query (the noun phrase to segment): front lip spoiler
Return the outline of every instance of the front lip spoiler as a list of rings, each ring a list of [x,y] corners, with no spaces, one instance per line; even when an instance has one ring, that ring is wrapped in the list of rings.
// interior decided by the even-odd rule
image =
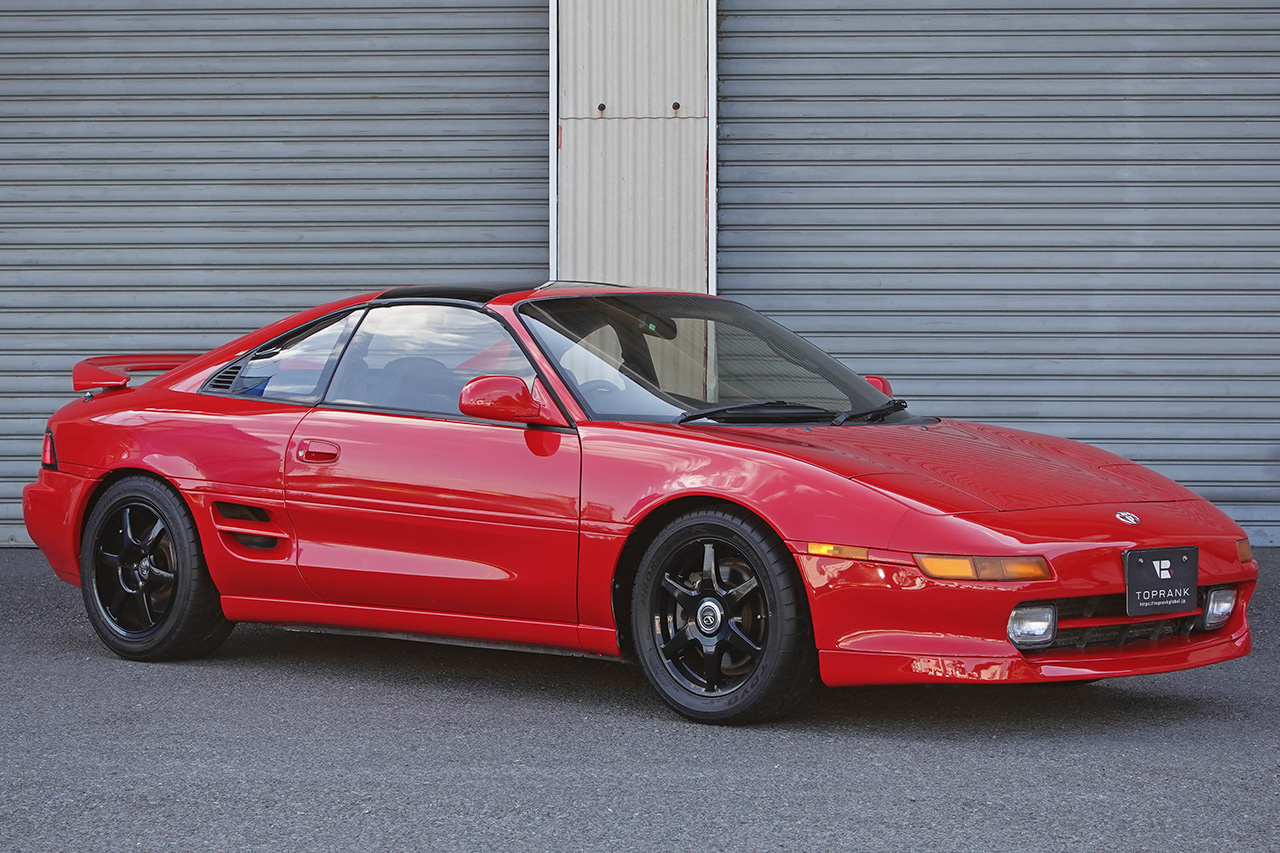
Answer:
[[[820,673],[823,683],[830,687],[881,684],[1031,684],[1163,673],[1194,668],[1243,657],[1251,653],[1251,633],[1246,620],[1235,631],[1210,639],[1203,635],[1162,640],[1150,648],[1100,649],[1019,653],[1009,644],[1007,654],[964,655],[947,653],[947,637],[937,638],[937,653],[819,650]]]

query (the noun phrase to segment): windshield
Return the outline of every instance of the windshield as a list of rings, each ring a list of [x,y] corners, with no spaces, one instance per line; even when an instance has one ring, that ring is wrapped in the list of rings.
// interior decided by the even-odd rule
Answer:
[[[525,322],[588,414],[595,420],[751,423],[829,423],[841,413],[875,412],[879,418],[893,422],[907,417],[897,410],[881,411],[890,400],[833,358],[786,329],[741,304],[717,298],[678,294],[617,295],[553,298],[525,303],[520,310]]]

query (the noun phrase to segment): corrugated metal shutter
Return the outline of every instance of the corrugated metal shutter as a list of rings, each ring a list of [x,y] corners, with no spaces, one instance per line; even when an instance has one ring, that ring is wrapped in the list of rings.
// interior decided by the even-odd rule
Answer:
[[[0,12],[0,459],[0,543],[28,541],[21,521],[20,486],[34,478],[45,417],[71,395],[69,367],[82,356],[132,351],[201,351],[305,305],[400,283],[544,280],[548,266],[547,205],[548,0],[427,0],[369,8],[346,2],[106,3],[60,0]]]
[[[1280,544],[1280,10],[1257,0],[1204,9],[1189,3],[1057,3],[1053,9],[1006,1],[967,10],[940,1],[857,10],[846,0],[722,0],[719,39],[719,290],[766,311],[866,372],[887,374],[916,411],[997,422],[1089,441],[1152,465],[1216,502],[1245,526],[1258,544]]]

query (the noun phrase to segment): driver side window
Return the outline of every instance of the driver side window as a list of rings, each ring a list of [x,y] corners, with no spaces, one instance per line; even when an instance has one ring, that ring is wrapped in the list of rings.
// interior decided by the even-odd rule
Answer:
[[[530,383],[536,373],[509,332],[497,320],[477,310],[453,305],[407,304],[371,308],[344,353],[325,398],[325,403],[428,414],[459,415],[459,394],[467,381],[482,375],[515,375]]]

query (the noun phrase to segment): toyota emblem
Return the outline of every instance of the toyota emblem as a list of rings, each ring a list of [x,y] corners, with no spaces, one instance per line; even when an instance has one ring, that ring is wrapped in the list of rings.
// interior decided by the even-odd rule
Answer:
[[[1115,516],[1119,521],[1129,525],[1138,525],[1140,522],[1140,518],[1133,513],[1121,511],[1116,513]]]

